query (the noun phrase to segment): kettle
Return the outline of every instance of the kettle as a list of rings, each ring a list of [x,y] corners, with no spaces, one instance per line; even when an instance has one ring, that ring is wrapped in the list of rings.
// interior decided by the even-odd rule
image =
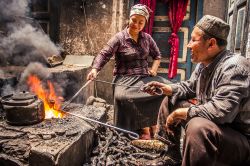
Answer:
[[[37,97],[37,96],[26,91],[23,91],[18,93],[14,94],[7,95],[1,98],[2,107],[5,112],[6,116],[6,122],[11,125],[29,125],[33,124],[38,123],[44,120],[45,116],[44,104],[42,100]]]

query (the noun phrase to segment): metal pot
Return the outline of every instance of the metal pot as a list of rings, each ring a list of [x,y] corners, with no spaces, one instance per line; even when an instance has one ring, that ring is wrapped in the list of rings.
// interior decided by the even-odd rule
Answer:
[[[6,113],[6,117],[7,123],[11,124],[12,125],[29,125],[33,124],[38,123],[44,120],[45,116],[45,113],[43,101],[38,98],[37,96],[32,94],[24,91],[16,94],[13,94],[2,97],[1,102],[3,106],[3,108]]]

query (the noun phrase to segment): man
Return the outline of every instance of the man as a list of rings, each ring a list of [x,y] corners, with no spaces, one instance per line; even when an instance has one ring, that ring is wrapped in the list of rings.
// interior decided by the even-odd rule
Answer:
[[[161,88],[168,97],[163,100],[158,117],[158,134],[155,138],[164,138],[174,142],[170,139],[179,135],[176,130],[181,124],[185,124],[185,133],[183,147],[183,153],[182,166],[191,165],[191,166],[234,165],[250,165],[250,65],[246,58],[239,55],[235,55],[226,50],[227,38],[230,29],[229,25],[219,18],[210,15],[206,15],[197,23],[192,32],[190,41],[187,46],[191,51],[191,59],[193,63],[198,63],[189,80],[174,84],[168,85],[156,82],[149,82],[145,91],[153,95],[156,87]],[[197,102],[192,102],[195,100],[188,100],[195,98]],[[175,144],[180,142],[176,141]]]

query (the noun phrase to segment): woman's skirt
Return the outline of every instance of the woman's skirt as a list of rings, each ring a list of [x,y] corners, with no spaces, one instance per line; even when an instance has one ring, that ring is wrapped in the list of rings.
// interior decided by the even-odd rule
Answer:
[[[115,109],[114,122],[116,126],[122,128],[135,131],[136,130],[151,126],[156,125],[157,121],[157,117],[161,103],[164,97],[164,95],[157,96],[153,96],[148,94],[141,91],[139,87],[147,83],[152,81],[156,81],[168,84],[172,82],[158,76],[154,77],[148,76],[115,76],[113,82],[117,84],[114,87],[114,105]],[[127,86],[136,86],[134,87],[125,87]]]

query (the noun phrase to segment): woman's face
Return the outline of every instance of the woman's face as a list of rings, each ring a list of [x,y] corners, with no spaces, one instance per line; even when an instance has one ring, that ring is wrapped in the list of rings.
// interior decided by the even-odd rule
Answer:
[[[146,23],[146,18],[144,16],[135,14],[136,15],[132,15],[129,20],[129,28],[130,32],[134,33],[138,33],[143,30],[144,27]]]

